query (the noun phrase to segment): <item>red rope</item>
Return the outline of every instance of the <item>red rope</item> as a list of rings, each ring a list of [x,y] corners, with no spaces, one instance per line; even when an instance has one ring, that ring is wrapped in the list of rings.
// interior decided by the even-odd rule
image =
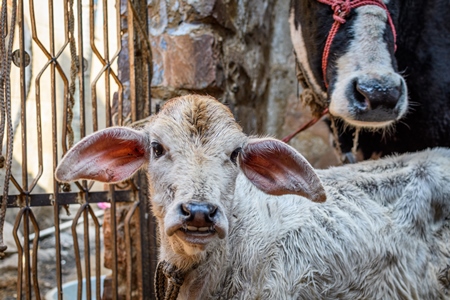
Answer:
[[[346,21],[346,17],[350,14],[351,9],[366,5],[375,5],[380,7],[386,11],[388,22],[391,28],[394,37],[395,51],[396,49],[396,30],[394,25],[390,14],[385,4],[380,0],[356,0],[352,1],[348,0],[318,0],[318,2],[331,6],[332,10],[334,11],[333,18],[335,20],[331,28],[328,36],[326,42],[323,53],[322,60],[322,69],[324,81],[326,88],[328,88],[328,82],[326,78],[326,71],[330,48],[334,38],[341,24],[344,24]]]
[[[307,123],[303,125],[299,128],[293,133],[287,136],[282,139],[283,142],[287,143],[295,136],[299,133],[307,129],[312,126],[320,120],[324,115],[328,114],[328,108],[327,108],[321,113],[320,117],[315,118],[311,120]]]

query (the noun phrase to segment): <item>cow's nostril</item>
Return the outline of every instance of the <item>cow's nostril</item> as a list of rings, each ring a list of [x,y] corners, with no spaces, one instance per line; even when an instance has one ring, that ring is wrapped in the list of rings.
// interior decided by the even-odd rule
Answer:
[[[354,99],[356,100],[356,104],[358,104],[359,105],[361,109],[365,109],[369,108],[368,105],[369,107],[367,100],[366,100],[367,98],[363,91],[360,91],[360,89],[357,81],[354,81],[353,85],[353,89]]]
[[[375,81],[362,82],[354,81],[354,99],[356,100],[356,104],[362,106],[361,109],[375,109],[380,107],[391,110],[395,108],[398,102],[402,95],[403,89],[402,83],[399,85],[386,84]]]

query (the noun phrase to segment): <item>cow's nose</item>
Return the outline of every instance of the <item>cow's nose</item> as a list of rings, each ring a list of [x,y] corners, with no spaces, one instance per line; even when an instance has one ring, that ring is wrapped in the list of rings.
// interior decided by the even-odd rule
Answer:
[[[217,213],[217,206],[207,203],[185,203],[181,205],[181,213],[182,217],[186,223],[191,226],[200,227],[207,227],[213,225],[215,221]]]
[[[402,96],[404,90],[402,80],[399,84],[385,83],[374,80],[365,81],[361,81],[357,80],[354,84],[354,88],[353,91],[354,95],[354,99],[358,102],[358,106],[363,110],[373,110],[379,108],[383,108],[389,110],[393,110],[397,105],[399,101]]]

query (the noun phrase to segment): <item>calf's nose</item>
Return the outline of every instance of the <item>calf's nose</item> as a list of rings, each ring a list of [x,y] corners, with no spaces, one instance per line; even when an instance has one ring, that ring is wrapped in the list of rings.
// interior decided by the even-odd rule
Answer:
[[[191,226],[200,227],[206,227],[210,226],[214,224],[217,213],[217,206],[207,203],[185,203],[181,205],[181,213],[182,217],[186,223]]]

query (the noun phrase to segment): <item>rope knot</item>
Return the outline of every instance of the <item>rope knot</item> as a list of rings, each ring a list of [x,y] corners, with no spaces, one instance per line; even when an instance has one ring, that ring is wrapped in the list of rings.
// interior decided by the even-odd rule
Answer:
[[[176,266],[164,261],[163,264],[162,271],[166,278],[172,282],[175,285],[180,288],[183,283],[184,279],[184,275]]]
[[[344,0],[346,1],[337,1],[332,4],[331,7],[334,12],[333,17],[334,20],[342,24],[346,22],[345,18],[347,17],[350,12],[351,8],[349,0]]]
[[[191,270],[197,268],[194,266],[189,270],[185,270],[183,271],[167,261],[160,261],[158,264],[155,275],[155,289],[156,293],[155,295],[157,300],[176,300],[178,296],[179,291],[183,283],[186,273]]]

